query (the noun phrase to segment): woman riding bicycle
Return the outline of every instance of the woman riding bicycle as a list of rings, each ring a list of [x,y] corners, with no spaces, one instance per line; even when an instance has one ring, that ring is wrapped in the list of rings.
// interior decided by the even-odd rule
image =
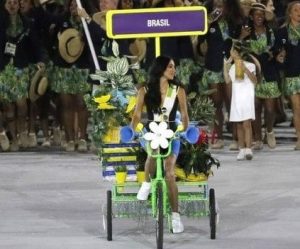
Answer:
[[[175,121],[177,109],[179,109],[181,116],[181,121],[185,130],[188,126],[189,120],[187,109],[186,96],[184,88],[176,81],[175,74],[176,73],[174,60],[166,56],[160,56],[155,59],[150,68],[148,80],[147,84],[139,89],[137,97],[137,103],[135,111],[133,115],[131,125],[134,130],[140,121],[144,105],[146,106],[147,114],[147,126],[152,121],[159,122],[166,121],[171,129],[175,131],[176,129],[176,125]],[[165,178],[168,189],[170,203],[172,211],[172,221],[173,233],[180,233],[184,231],[184,227],[180,219],[180,216],[178,212],[178,190],[175,177],[175,165],[180,147],[180,140],[172,140],[172,153],[164,160],[165,170]],[[150,177],[155,174],[155,159],[149,156],[148,157],[145,164],[145,170],[146,180],[142,185],[137,195],[137,199],[146,201],[151,190]]]

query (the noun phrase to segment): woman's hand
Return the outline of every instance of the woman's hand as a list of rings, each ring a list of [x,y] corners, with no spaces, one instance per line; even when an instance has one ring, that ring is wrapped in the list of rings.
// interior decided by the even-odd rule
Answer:
[[[46,66],[45,68],[45,63],[41,62],[38,62],[36,65],[39,71],[40,70],[45,70]]]
[[[240,33],[239,39],[242,40],[249,36],[251,33],[251,27],[247,26],[242,26],[241,31],[241,35]]]
[[[90,16],[89,16],[84,8],[77,8],[78,17],[79,15],[80,17],[85,19],[89,24],[91,20],[92,20]]]

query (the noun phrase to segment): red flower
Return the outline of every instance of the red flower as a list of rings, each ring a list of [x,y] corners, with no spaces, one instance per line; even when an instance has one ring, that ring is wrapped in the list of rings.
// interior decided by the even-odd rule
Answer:
[[[204,129],[200,129],[199,127],[200,133],[198,138],[197,145],[209,144],[208,143],[208,136],[205,130]]]

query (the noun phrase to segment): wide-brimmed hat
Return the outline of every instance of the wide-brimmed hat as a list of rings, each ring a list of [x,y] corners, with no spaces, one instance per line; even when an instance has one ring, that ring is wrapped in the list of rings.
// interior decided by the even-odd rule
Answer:
[[[38,1],[42,5],[49,2],[49,3],[52,3],[55,2],[55,0],[38,0]],[[37,1],[37,0],[36,0]]]
[[[257,1],[255,0],[240,0],[240,5],[244,7],[248,7],[251,8],[251,5],[255,3],[257,3]]]
[[[272,11],[268,10],[267,10],[265,5],[260,3],[255,3],[251,4],[250,12],[251,11],[256,10],[259,10],[265,12],[265,19],[268,20],[268,21],[273,19],[274,17],[274,13]]]
[[[84,47],[84,42],[82,36],[79,31],[73,28],[69,28],[58,34],[59,47],[59,51],[61,56],[66,62],[71,63],[75,62],[81,55],[83,51]]]
[[[31,81],[29,92],[29,97],[32,102],[36,101],[40,96],[44,95],[47,89],[48,85],[48,80],[46,76],[45,75],[45,69],[39,68],[35,73]]]
[[[135,39],[129,46],[129,50],[132,55],[136,56],[138,62],[142,61],[145,58],[147,49],[147,44],[145,39]]]
[[[106,12],[108,11],[100,11],[102,12],[98,12],[93,15],[92,18],[103,30],[106,30]]]

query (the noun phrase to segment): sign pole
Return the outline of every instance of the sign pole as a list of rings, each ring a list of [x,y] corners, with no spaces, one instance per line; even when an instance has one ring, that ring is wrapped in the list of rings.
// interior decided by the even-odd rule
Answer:
[[[155,38],[155,53],[156,57],[160,56],[161,52],[160,45],[160,37],[158,36],[156,37]]]
[[[98,61],[95,51],[94,47],[90,34],[87,24],[85,19],[81,17],[81,19],[83,26],[84,30],[88,43],[93,60],[96,70],[100,70],[99,62]],[[82,8],[82,6],[80,0],[76,0],[76,1],[78,8]],[[96,87],[96,85],[93,85],[93,91]]]

